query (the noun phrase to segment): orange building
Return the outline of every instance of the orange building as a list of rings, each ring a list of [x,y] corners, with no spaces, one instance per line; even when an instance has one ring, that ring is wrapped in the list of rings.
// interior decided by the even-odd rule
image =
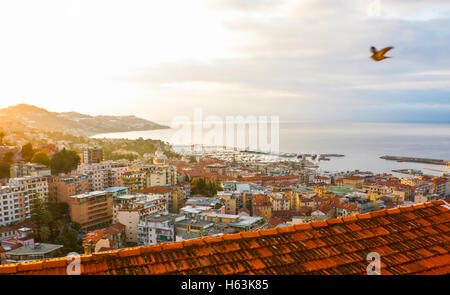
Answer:
[[[49,188],[48,186],[49,194],[49,198],[50,202],[65,203],[69,203],[70,201],[69,197],[74,195],[86,193],[89,189],[89,182],[87,176],[81,175],[73,175],[69,176],[54,176],[49,178]]]
[[[113,216],[113,194],[105,191],[96,191],[72,196],[71,195],[69,204],[70,210],[71,220],[80,224],[82,229],[93,229],[106,226],[112,222]]]

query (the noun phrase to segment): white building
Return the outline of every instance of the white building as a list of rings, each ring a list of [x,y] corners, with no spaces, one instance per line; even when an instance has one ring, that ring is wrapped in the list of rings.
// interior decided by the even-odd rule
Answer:
[[[127,242],[138,243],[138,225],[140,221],[145,221],[146,218],[152,215],[161,214],[168,214],[168,204],[163,195],[148,195],[140,194],[131,196],[127,195],[117,197],[115,203],[113,214],[113,220],[122,223],[125,227]],[[117,202],[122,199],[121,203]]]
[[[175,214],[155,214],[142,218],[138,223],[138,245],[152,245],[165,242],[176,242],[176,236],[175,223],[182,220],[186,219],[185,215]]]
[[[27,219],[31,218],[31,207],[34,200],[40,200],[44,202],[48,202],[48,183],[45,177],[36,177],[26,176],[28,177],[15,178],[11,178],[7,186],[0,187],[0,226],[5,226],[15,222],[23,221]]]
[[[30,202],[37,198],[44,202],[47,202],[49,194],[48,187],[48,182],[46,177],[40,177],[26,176],[24,177],[14,178],[10,178],[8,183],[11,185],[23,186],[30,198]]]
[[[30,203],[30,199],[26,192],[27,192],[23,186],[10,185],[8,186],[4,186],[0,188],[0,226],[6,226],[14,222],[19,222],[31,217]]]
[[[106,189],[110,187],[116,187],[123,186],[123,175],[129,170],[129,166],[125,163],[106,161],[101,163],[87,164],[80,164],[77,169],[77,174],[83,174],[87,175],[89,182],[89,191],[101,191]]]

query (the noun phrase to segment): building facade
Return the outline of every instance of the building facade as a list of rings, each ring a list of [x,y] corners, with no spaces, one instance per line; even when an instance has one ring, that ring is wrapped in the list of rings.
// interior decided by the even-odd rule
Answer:
[[[91,164],[100,163],[103,161],[103,149],[100,147],[91,147],[86,149],[82,152],[81,163],[87,164]]]
[[[112,194],[105,191],[96,191],[72,196],[70,196],[70,203],[69,201],[71,220],[80,224],[82,229],[86,229],[88,230],[108,226],[113,221],[113,198]]]
[[[123,186],[123,176],[129,169],[128,164],[124,163],[108,161],[100,163],[92,164],[80,164],[77,169],[77,174],[82,174],[87,176],[89,184],[89,191],[97,191],[104,190],[110,187],[114,187]]]
[[[49,182],[48,186],[49,192],[49,201],[59,203],[69,203],[70,199],[68,198],[71,196],[85,193],[89,191],[89,182],[87,176],[83,175],[70,175],[68,176],[57,176],[49,177]]]

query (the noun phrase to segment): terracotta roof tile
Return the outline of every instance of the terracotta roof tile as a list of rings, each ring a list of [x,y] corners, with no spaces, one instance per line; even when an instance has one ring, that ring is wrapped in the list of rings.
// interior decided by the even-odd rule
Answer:
[[[154,245],[150,246],[143,246],[139,248],[142,255],[143,254],[151,253],[155,252],[159,253],[162,249],[161,245]]]
[[[413,204],[415,205],[411,205],[417,210],[418,209],[422,209],[427,207],[423,204]]]
[[[357,218],[361,220],[364,219],[368,219],[372,218],[372,215],[369,213],[363,213],[365,214],[360,214],[356,215]]]
[[[294,225],[294,228],[297,230],[302,230],[311,229],[312,227],[310,223],[304,223],[302,224],[298,224]]]
[[[405,212],[414,211],[414,207],[412,206],[404,206],[399,208],[401,212]],[[432,205],[431,203],[430,205]]]
[[[377,211],[371,212],[371,216],[373,217],[377,217],[386,215],[387,214],[387,210],[385,209],[381,210],[379,210]]]
[[[278,227],[277,229],[279,233],[286,233],[295,231],[295,227],[291,225],[292,226],[286,226]]]
[[[205,237],[201,239],[207,243],[218,243],[223,241],[223,240],[222,236],[211,236],[209,237]]]
[[[9,265],[0,265],[0,274],[13,274],[18,272],[18,265],[16,264],[11,264]]]
[[[120,257],[127,257],[136,255],[140,255],[141,253],[139,248],[126,248],[119,252]],[[96,253],[92,255],[95,257],[99,257],[103,256],[99,253]]]
[[[225,241],[230,240],[235,240],[242,239],[242,237],[240,233],[237,233],[233,234],[223,235],[223,238]]]
[[[59,258],[57,259],[52,259],[44,260],[44,264],[43,267],[46,268],[54,268],[63,267],[67,265],[67,259],[65,258]]]
[[[80,261],[83,262],[88,262],[92,260],[92,255],[90,254],[86,254],[84,255],[80,255]]]
[[[188,240],[182,241],[182,243],[185,247],[195,245],[199,246],[200,245],[204,245],[205,243],[202,239],[198,239],[196,240]]]
[[[368,214],[270,229],[259,231],[209,237],[173,243],[138,247],[81,256],[83,274],[191,274],[357,274],[365,274],[367,265],[366,255],[370,252],[377,252],[381,255],[382,274],[450,274],[450,255],[448,250],[450,241],[450,210],[434,202],[420,205],[372,212]],[[62,258],[12,265],[0,266],[0,274],[65,274],[66,260]]]
[[[329,224],[326,223],[328,222],[324,220],[325,221],[317,221],[311,224],[311,225],[313,228],[320,227],[325,227]]]
[[[343,223],[343,222],[342,218],[337,218],[335,219],[331,219],[327,220],[327,223],[330,225],[334,224]]]
[[[387,214],[397,214],[401,212],[399,208],[392,208],[387,210]]]
[[[162,250],[164,250],[179,249],[183,248],[183,244],[181,243],[165,243],[163,244],[162,245]]]
[[[259,237],[260,235],[259,231],[255,231],[251,232],[242,232],[241,234],[243,238],[250,238]]]
[[[18,272],[28,271],[35,270],[41,270],[43,267],[43,262],[41,261],[34,261],[30,262],[26,262],[18,264]]]
[[[261,230],[260,232],[261,236],[274,235],[278,234],[278,233],[277,229],[273,228],[274,229]]]
[[[440,205],[444,204],[444,201],[442,200],[437,200],[430,202],[434,205]]]
[[[345,223],[355,221],[358,219],[356,216],[347,216],[342,218],[344,222]]]

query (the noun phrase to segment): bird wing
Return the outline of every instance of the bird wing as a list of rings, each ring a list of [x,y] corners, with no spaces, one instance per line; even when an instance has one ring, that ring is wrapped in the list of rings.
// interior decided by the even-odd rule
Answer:
[[[374,54],[378,53],[377,52],[376,48],[373,46],[371,48],[371,52]]]
[[[388,47],[384,48],[378,51],[377,54],[377,55],[382,56],[383,56],[390,50],[394,48],[395,47]]]

